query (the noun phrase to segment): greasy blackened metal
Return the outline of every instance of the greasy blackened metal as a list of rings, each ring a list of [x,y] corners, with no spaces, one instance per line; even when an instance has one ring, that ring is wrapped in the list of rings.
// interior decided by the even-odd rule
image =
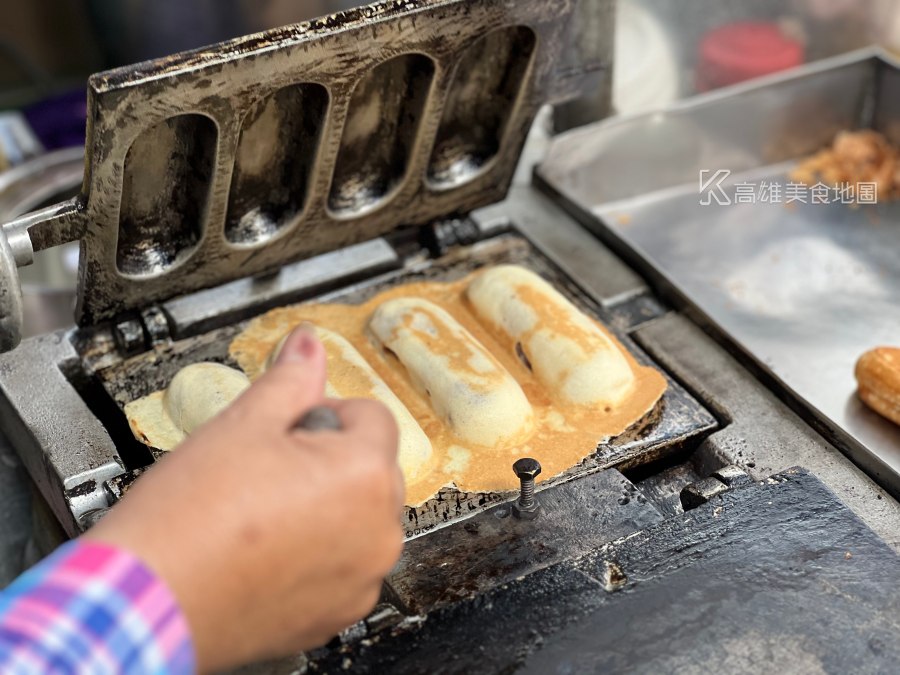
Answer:
[[[123,497],[134,483],[145,471],[145,469],[137,469],[133,471],[124,473],[111,479],[105,483],[105,487],[108,492],[111,502],[115,502]]]
[[[688,511],[708,502],[714,497],[727,491],[729,488],[726,484],[714,477],[710,477],[684,487],[680,494],[680,499],[683,510]]]
[[[528,75],[531,60],[535,53],[537,35],[527,26],[503,26],[494,28],[471,43],[455,67],[428,167],[428,181],[438,189],[450,189],[471,180],[496,158],[501,149],[501,142],[508,119],[507,111],[512,108]]]
[[[615,47],[614,37],[616,2],[607,0],[579,0],[576,11],[577,21],[573,22],[564,59],[575,67],[581,67],[591,72],[595,79],[593,86],[583,89],[578,99],[562,104],[554,109],[554,128],[557,133],[600,120],[612,113],[613,66]]]
[[[343,644],[353,643],[362,639],[368,634],[368,627],[365,621],[362,620],[343,630],[338,636],[339,641]]]
[[[347,662],[354,673],[484,673],[677,672],[681,673],[754,672],[764,669],[797,672],[892,672],[900,655],[897,620],[900,609],[900,558],[811,475],[794,470],[757,485],[732,491],[701,507],[605,545],[578,561],[561,563],[428,613],[427,620],[410,621],[342,650],[318,655],[308,665],[308,672],[336,672]],[[619,570],[609,579],[610,564]],[[615,587],[611,593],[605,584],[608,579]]]
[[[368,632],[375,634],[396,625],[402,621],[404,617],[393,605],[383,603],[378,605],[365,620]]]
[[[125,356],[133,356],[142,352],[146,347],[146,341],[142,323],[137,319],[134,318],[120,321],[114,328],[114,334],[117,345],[121,353]]]
[[[680,497],[681,490],[686,486],[699,481],[702,477],[689,460],[672,466],[639,468],[627,475],[635,484],[644,496],[649,500],[665,515],[669,517],[683,513]]]
[[[440,220],[422,229],[420,240],[433,256],[438,257],[445,255],[454,247],[473,244],[480,238],[481,233],[477,225],[468,218],[455,218],[446,220]]]
[[[33,238],[43,244],[60,239],[46,234],[55,228],[83,241],[78,310],[80,324],[92,324],[192,291],[275,270],[290,262],[373,238],[402,226],[419,225],[499,201],[506,194],[531,122],[541,105],[575,93],[590,81],[589,72],[567,64],[567,72],[556,72],[575,0],[537,0],[523,4],[496,0],[391,0],[369,7],[94,76],[90,79],[88,156],[83,195],[27,224]],[[252,156],[259,148],[286,146],[293,150],[268,162]],[[294,124],[298,108],[311,112],[302,124]],[[475,52],[482,56],[477,64],[466,63]]]
[[[624,330],[631,331],[639,326],[662,316],[669,311],[659,300],[649,293],[643,293],[632,298],[615,303],[610,309],[615,324]]]
[[[170,340],[170,329],[168,319],[163,309],[157,306],[152,306],[142,311],[141,316],[143,326],[151,346],[156,346]]]
[[[752,479],[742,467],[735,465],[729,465],[713,472],[712,476],[720,481],[730,488],[740,487],[745,486],[751,483]]]
[[[116,361],[113,365],[100,369],[97,373],[106,391],[116,405],[120,408],[137,399],[166,388],[180,369],[197,362],[218,362],[237,368],[236,363],[228,358],[227,352],[229,343],[242,330],[240,325],[217,330],[188,339],[160,345],[135,357]]]
[[[97,483],[93,480],[88,480],[83,483],[69,487],[65,490],[65,495],[67,499],[73,499],[87,495],[88,495],[95,491],[97,487]]]
[[[298,84],[288,86],[259,101],[243,121],[229,197],[228,215],[225,229],[226,239],[237,245],[255,245],[275,236],[282,228],[289,226],[294,218],[305,206],[309,181],[321,137],[329,100],[327,88],[319,84]]]
[[[408,543],[399,564],[387,579],[406,612],[421,613],[487,591],[548,566],[584,555],[602,544],[661,521],[663,516],[645,500],[622,498],[634,494],[634,486],[616,470],[607,470],[541,492],[542,509],[539,527],[510,516],[510,508],[505,505],[495,507],[464,522],[445,528],[438,535],[420,538]]]

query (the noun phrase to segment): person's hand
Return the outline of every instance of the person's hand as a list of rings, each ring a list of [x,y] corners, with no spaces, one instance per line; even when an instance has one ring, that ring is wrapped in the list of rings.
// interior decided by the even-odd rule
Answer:
[[[390,412],[374,401],[325,401],[325,350],[312,333],[301,329],[289,337],[275,366],[228,409],[144,475],[113,510],[85,536],[132,551],[166,581],[178,599],[190,625],[200,670],[220,669],[318,646],[371,611],[379,596],[382,580],[398,559],[402,547],[401,512],[404,494],[403,481],[397,462],[397,429]],[[319,405],[333,406],[343,423],[343,431],[308,432],[291,430],[306,410]]]

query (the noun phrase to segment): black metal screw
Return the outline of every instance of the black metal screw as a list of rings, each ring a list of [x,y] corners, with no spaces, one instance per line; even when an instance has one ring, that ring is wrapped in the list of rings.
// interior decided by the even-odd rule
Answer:
[[[535,479],[541,472],[541,465],[537,460],[530,458],[523,458],[514,463],[513,469],[520,481],[520,497],[513,506],[513,512],[516,517],[530,520],[536,518],[539,512],[540,505],[535,496]]]

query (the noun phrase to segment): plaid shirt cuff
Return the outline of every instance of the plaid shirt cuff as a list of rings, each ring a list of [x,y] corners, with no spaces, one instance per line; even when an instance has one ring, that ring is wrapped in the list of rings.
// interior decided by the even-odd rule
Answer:
[[[188,624],[171,592],[143,563],[129,553],[112,547],[91,542],[73,541],[62,547],[50,557],[23,575],[0,595],[0,673],[138,673],[181,674],[195,671],[195,659]]]

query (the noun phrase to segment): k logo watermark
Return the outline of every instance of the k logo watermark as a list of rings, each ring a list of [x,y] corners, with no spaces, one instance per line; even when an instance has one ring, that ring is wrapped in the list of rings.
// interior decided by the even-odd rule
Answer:
[[[700,204],[706,206],[714,204],[722,206],[727,206],[733,203],[731,196],[726,192],[723,186],[724,182],[731,176],[731,170],[723,169],[713,171],[709,170],[701,170],[699,174],[699,186]]]
[[[699,175],[699,204],[703,206],[725,206],[745,204],[838,204],[861,205],[878,203],[878,182],[844,183],[829,185],[820,181],[813,185],[800,182],[766,179],[754,182],[742,181],[729,183],[733,171],[726,169],[700,170]]]

